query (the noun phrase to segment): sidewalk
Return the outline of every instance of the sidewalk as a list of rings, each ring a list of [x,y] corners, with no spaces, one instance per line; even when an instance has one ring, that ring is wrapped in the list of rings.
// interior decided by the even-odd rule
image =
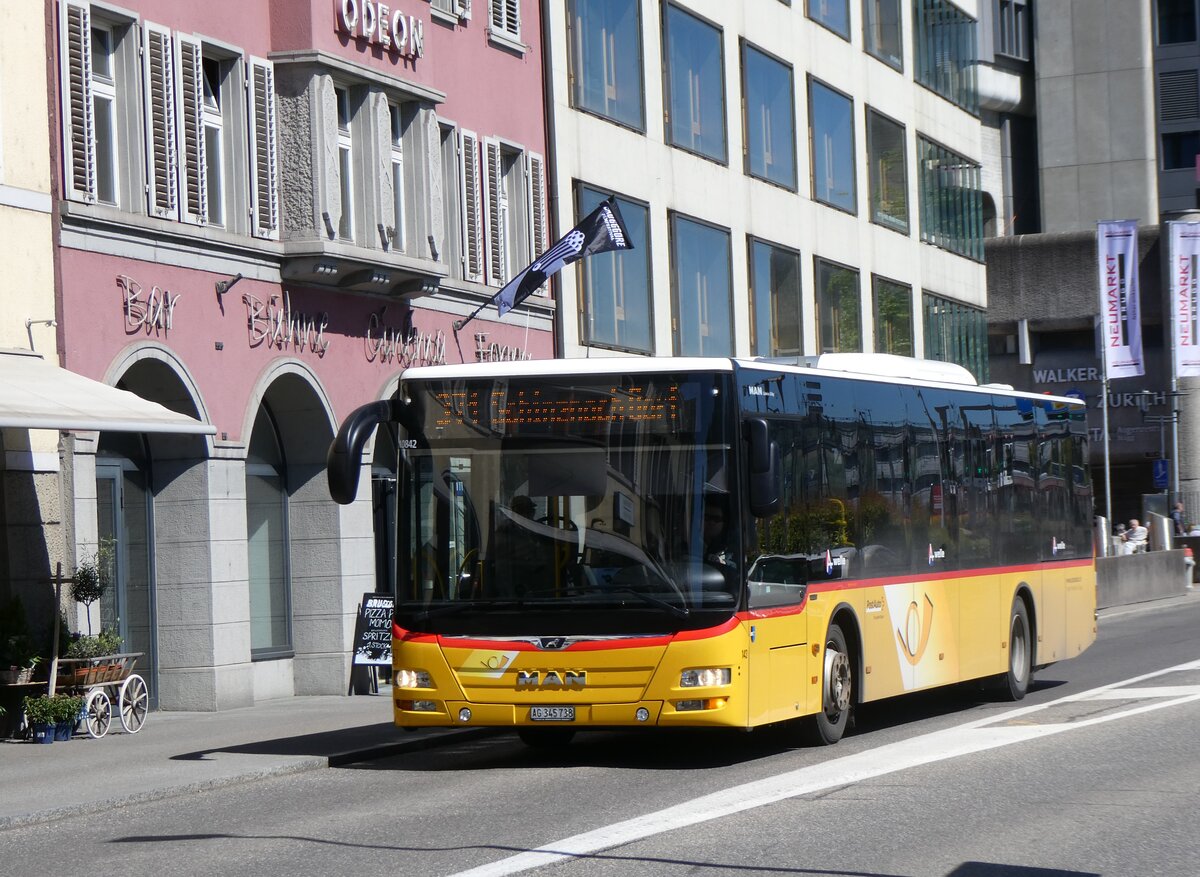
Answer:
[[[272,776],[341,765],[429,747],[470,736],[495,733],[486,729],[452,729],[406,732],[392,725],[390,688],[381,685],[379,695],[295,697],[222,712],[152,712],[137,735],[126,734],[116,717],[106,737],[96,740],[85,735],[49,745],[0,741],[0,830],[73,815],[102,811],[113,806],[148,801]]]

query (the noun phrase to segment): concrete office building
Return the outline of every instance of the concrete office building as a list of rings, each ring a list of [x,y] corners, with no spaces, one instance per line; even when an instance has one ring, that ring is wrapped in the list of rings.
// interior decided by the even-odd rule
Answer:
[[[986,379],[980,140],[975,88],[977,3],[919,0],[727,3],[705,0],[570,0],[546,5],[554,213],[560,234],[607,196],[615,194],[635,247],[632,252],[594,257],[563,272],[558,317],[564,355],[809,355],[837,351],[893,352],[958,361]]]
[[[987,244],[990,353],[993,379],[1030,389],[1078,395],[1088,400],[1098,512],[1104,514],[1101,364],[1095,353],[1094,323],[1099,311],[1096,224],[1105,220],[1138,220],[1145,377],[1115,380],[1109,385],[1109,452],[1113,518],[1144,517],[1144,496],[1158,494],[1154,507],[1167,508],[1165,473],[1172,491],[1177,468],[1180,492],[1200,519],[1200,496],[1192,485],[1200,478],[1200,425],[1188,414],[1189,405],[1172,399],[1170,328],[1163,315],[1166,295],[1166,220],[1191,218],[1197,204],[1196,159],[1200,112],[1197,83],[1200,61],[1196,0],[987,0],[981,27],[982,81],[993,86],[981,93],[986,165],[999,171],[984,180],[997,211]],[[1172,456],[1174,410],[1181,409],[1178,462],[1154,463]]]

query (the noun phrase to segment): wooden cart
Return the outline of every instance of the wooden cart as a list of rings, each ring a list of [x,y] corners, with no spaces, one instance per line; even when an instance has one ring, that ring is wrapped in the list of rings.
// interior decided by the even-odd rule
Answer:
[[[104,737],[111,725],[114,702],[122,726],[128,733],[137,733],[144,724],[148,710],[148,689],[143,678],[133,671],[137,661],[145,653],[124,653],[89,658],[62,658],[57,661],[57,689],[84,696],[83,720],[88,734],[94,738]]]

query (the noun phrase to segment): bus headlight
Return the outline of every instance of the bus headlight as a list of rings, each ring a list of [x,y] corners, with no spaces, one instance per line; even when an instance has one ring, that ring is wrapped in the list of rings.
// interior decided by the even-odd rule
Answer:
[[[685,670],[681,673],[680,687],[707,687],[728,686],[731,681],[731,668],[701,668]]]
[[[401,689],[428,689],[433,687],[431,676],[428,672],[423,670],[397,669],[393,675],[393,687]]]

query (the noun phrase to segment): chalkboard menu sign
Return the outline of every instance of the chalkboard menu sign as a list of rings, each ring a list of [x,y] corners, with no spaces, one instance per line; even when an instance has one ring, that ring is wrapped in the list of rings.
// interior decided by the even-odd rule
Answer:
[[[390,666],[392,661],[391,651],[392,641],[392,624],[394,605],[394,597],[389,594],[366,593],[359,609],[355,638],[355,647],[352,664],[357,665],[367,665]]]

